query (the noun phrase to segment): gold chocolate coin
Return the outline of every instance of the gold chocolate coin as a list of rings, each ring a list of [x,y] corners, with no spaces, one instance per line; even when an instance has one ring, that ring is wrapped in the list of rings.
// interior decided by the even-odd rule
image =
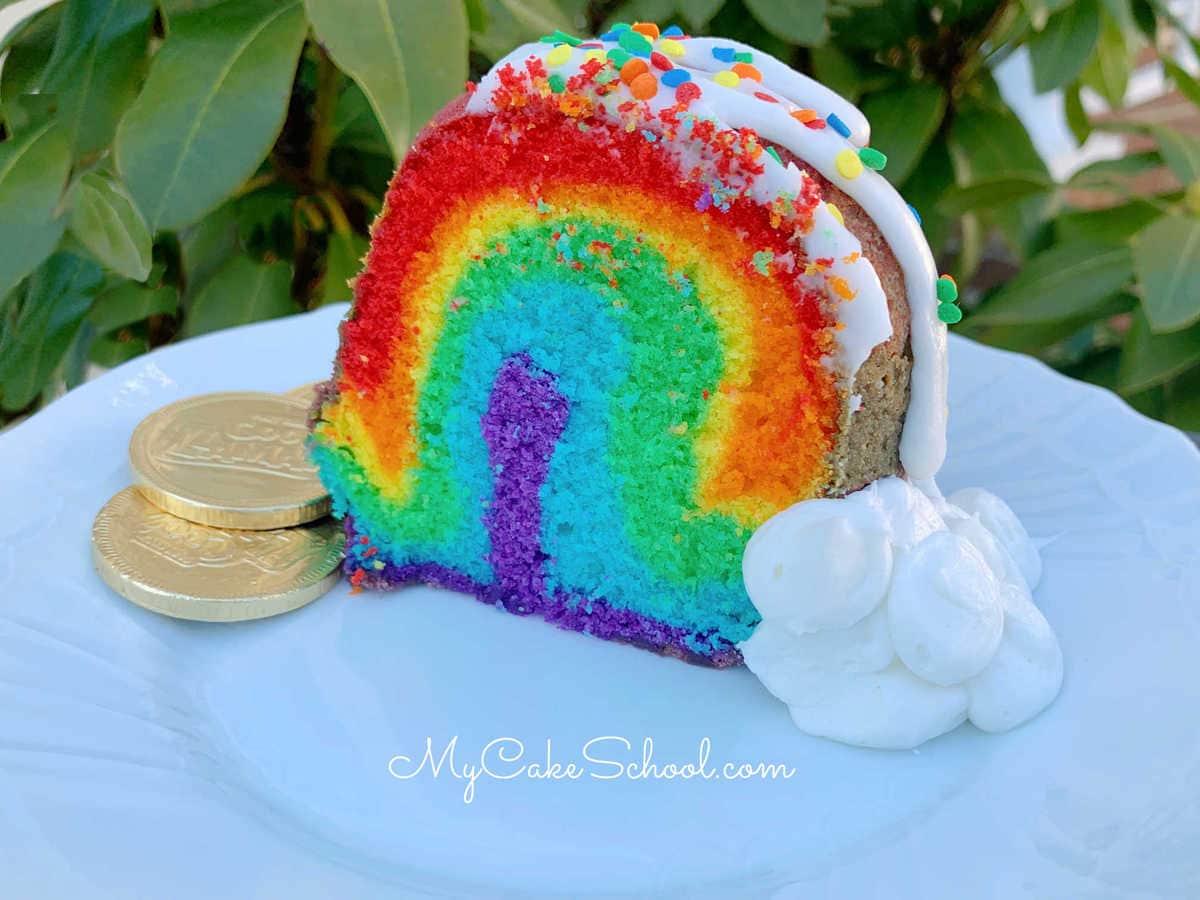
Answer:
[[[315,398],[316,390],[322,382],[311,382],[294,388],[283,393],[282,396],[295,402],[302,403],[306,408],[310,408]]]
[[[208,394],[179,401],[152,413],[138,425],[131,438],[129,452],[135,483],[151,501],[169,513],[201,524],[249,530],[273,529],[305,523],[328,515],[330,499],[306,453],[308,407],[275,394],[252,392]]]
[[[228,622],[262,618],[294,610],[320,597],[337,583],[344,537],[337,523],[329,519],[307,526],[269,531],[237,531],[199,525],[168,514],[147,500],[136,487],[128,487],[112,497],[95,518],[92,534],[94,564],[101,578],[118,594],[146,609],[181,619]]]

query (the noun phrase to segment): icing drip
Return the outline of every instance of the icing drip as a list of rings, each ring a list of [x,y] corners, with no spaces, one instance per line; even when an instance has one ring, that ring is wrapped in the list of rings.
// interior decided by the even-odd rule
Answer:
[[[596,112],[626,122],[631,102],[640,111],[645,134],[656,135],[663,130],[658,114],[680,102],[681,93],[689,87],[686,116],[698,121],[711,120],[724,129],[751,130],[762,138],[788,149],[855,200],[876,223],[903,272],[911,314],[910,339],[913,357],[910,401],[900,441],[900,459],[909,478],[928,479],[938,471],[945,456],[947,357],[945,324],[938,320],[936,286],[938,275],[930,248],[910,208],[880,173],[847,163],[847,154],[858,162],[855,144],[865,144],[870,134],[865,117],[843,98],[771,57],[736,42],[713,38],[668,39],[653,45],[673,52],[664,58],[671,66],[649,94],[648,72],[598,99]],[[850,391],[858,368],[874,346],[891,335],[890,319],[885,330],[880,326],[887,317],[886,300],[873,267],[860,255],[852,262],[839,262],[856,251],[837,254],[839,274],[854,299],[840,305],[839,357],[835,362]],[[544,43],[521,45],[492,68],[468,103],[468,112],[479,114],[494,111],[492,96],[501,87],[504,68],[521,69],[533,57],[551,72],[552,85],[568,84],[592,58],[601,58],[620,43],[612,39],[570,48]],[[762,153],[762,173],[744,183],[728,185],[767,205],[801,193],[805,176],[798,168]],[[831,242],[838,247],[855,248],[858,242],[841,223],[824,216],[821,233],[806,236],[805,249],[810,259]],[[690,171],[686,130],[669,148],[680,154],[682,171]],[[827,118],[818,128],[801,121],[803,109]],[[738,77],[735,56],[749,54],[753,61]],[[685,73],[687,80],[668,87],[670,71]],[[826,122],[841,125],[848,138]]]

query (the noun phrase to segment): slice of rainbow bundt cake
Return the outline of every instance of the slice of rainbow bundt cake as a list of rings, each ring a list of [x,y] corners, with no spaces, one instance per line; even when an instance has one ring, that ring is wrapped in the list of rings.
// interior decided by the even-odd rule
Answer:
[[[929,479],[945,455],[945,327],[939,319],[937,274],[915,215],[878,172],[885,157],[867,146],[868,123],[849,103],[773,58],[738,43],[637,24],[586,42],[561,34],[518,48],[421,132],[391,184],[341,337],[335,372],[317,409],[311,449],[348,532],[346,568],[355,587],[379,589],[420,582],[469,593],[506,610],[711,665],[733,665],[759,617],[742,584],[742,555],[750,536],[767,518],[803,499],[844,494],[890,474]],[[957,308],[942,302],[941,318],[955,318]]]

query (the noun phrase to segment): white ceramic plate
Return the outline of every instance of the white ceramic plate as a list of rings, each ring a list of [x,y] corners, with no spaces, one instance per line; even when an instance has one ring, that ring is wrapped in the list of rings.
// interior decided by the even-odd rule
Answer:
[[[89,528],[99,506],[128,482],[125,443],[143,415],[184,395],[230,389],[284,390],[327,374],[340,307],[189,341],[139,359],[72,392],[0,439],[0,893],[7,897],[351,897],[498,892],[583,895],[661,892],[742,896],[1083,897],[1200,896],[1200,455],[1179,433],[1139,416],[1106,392],[1066,380],[1031,360],[952,340],[951,449],[942,487],[984,486],[1008,500],[1043,546],[1046,574],[1036,596],[1064,646],[1067,678],[1059,700],[1034,722],[1007,735],[987,736],[967,726],[912,753],[866,751],[805,737],[747,670],[713,672],[507,615],[460,596],[423,589],[349,597],[346,585],[307,608],[277,619],[232,625],[177,622],[136,608],[107,590],[90,568]],[[522,740],[526,763],[546,757],[588,766],[579,780],[479,777],[468,805],[465,780],[425,771],[405,781],[388,774],[393,756],[421,756],[430,737],[438,753],[454,735],[460,772],[495,737]],[[796,772],[775,780],[593,778],[614,768],[583,760],[583,744],[607,736],[628,738],[592,745],[593,758],[636,765],[647,737],[659,766],[695,761],[703,737],[711,740],[710,763],[784,763]],[[515,769],[492,756],[495,775]]]

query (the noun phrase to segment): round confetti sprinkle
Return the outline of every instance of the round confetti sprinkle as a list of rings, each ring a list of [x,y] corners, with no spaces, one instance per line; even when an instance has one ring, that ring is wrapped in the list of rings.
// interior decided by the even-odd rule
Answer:
[[[733,63],[735,60],[736,50],[732,47],[713,47],[711,51],[714,58],[722,62]]]
[[[863,171],[863,164],[858,155],[851,150],[846,149],[839,152],[835,158],[835,165],[839,174],[848,179],[854,179],[861,175]]]
[[[631,30],[622,32],[618,40],[619,45],[628,52],[634,55],[648,58],[652,50],[652,45],[645,35]]]
[[[633,57],[626,50],[619,48],[613,48],[607,52],[607,56],[611,60],[618,70]]]
[[[753,62],[753,55],[751,52],[743,51],[734,53],[734,60],[738,62],[749,63]]]
[[[631,25],[629,23],[619,22],[612,25],[611,31],[618,32],[627,31],[631,29]]]
[[[684,34],[683,30],[677,25],[671,25],[662,31],[662,36],[666,38],[677,37],[682,37]]]
[[[810,123],[818,118],[817,113],[811,109],[799,109],[791,112],[790,115],[801,123],[806,124]]]
[[[849,128],[845,124],[836,114],[831,113],[826,116],[826,121],[831,128],[844,138],[849,138],[851,133]]]
[[[606,52],[602,49],[588,49],[585,53],[585,60],[602,60],[606,59]]]
[[[943,275],[938,278],[936,289],[937,299],[943,303],[951,303],[958,299],[958,293],[957,286],[953,278],[948,275]]]
[[[827,209],[830,213],[839,223],[844,225],[844,219],[843,215],[838,207],[832,203],[826,202],[825,205]]]
[[[633,95],[636,99],[643,100],[647,100],[655,96],[658,90],[658,83],[654,76],[647,71],[637,76],[630,84],[630,88]]]
[[[752,65],[746,62],[738,62],[733,65],[732,71],[738,74],[740,78],[746,78],[762,83],[762,75],[759,69]]]
[[[545,57],[545,61],[548,66],[554,67],[559,66],[567,62],[571,55],[572,49],[569,45],[561,44],[552,49]]]
[[[663,54],[657,51],[653,51],[650,57],[651,64],[656,68],[664,71],[669,70],[673,67],[669,59]]]
[[[887,161],[887,156],[875,148],[865,147],[859,150],[859,158],[865,166],[873,170],[880,171],[886,167]]]
[[[713,75],[713,81],[718,84],[726,87],[733,88],[737,86],[740,82],[740,76],[736,73],[730,70],[724,70]]]
[[[937,308],[937,312],[939,320],[948,325],[959,323],[963,317],[962,310],[957,306],[951,303],[940,303]]]
[[[702,92],[699,86],[693,81],[689,80],[676,87],[675,94],[677,101],[686,105],[700,97]]]
[[[658,42],[658,48],[665,54],[670,57],[679,57],[684,55],[686,51],[682,43],[670,38],[664,38]]]
[[[649,70],[645,61],[635,57],[630,59],[621,66],[620,73],[621,80],[627,84],[632,84],[633,80],[639,76],[648,72]]]
[[[691,80],[691,75],[686,69],[678,68],[674,68],[662,74],[661,79],[662,84],[668,87],[675,88]]]
[[[632,25],[632,31],[640,33],[652,41],[657,40],[660,36],[660,32],[658,24],[639,22]]]

